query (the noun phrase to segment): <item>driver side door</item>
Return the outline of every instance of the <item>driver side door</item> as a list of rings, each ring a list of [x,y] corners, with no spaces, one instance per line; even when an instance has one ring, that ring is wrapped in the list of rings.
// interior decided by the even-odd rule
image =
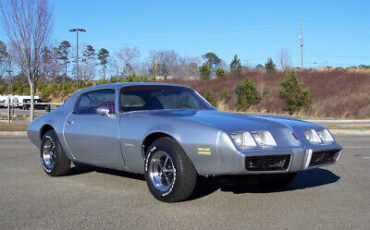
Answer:
[[[64,125],[64,136],[69,149],[76,161],[105,167],[120,169],[124,167],[124,165],[118,136],[119,128],[119,114],[117,114],[115,110],[116,102],[116,94],[114,89],[105,89],[101,90],[96,90],[81,94],[77,101],[73,112],[66,118]],[[110,109],[110,117],[103,114],[97,114],[96,109],[103,107]]]

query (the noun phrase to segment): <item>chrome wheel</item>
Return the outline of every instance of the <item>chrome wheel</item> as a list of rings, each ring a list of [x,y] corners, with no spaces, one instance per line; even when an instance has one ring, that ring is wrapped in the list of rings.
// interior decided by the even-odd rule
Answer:
[[[52,138],[48,136],[46,136],[45,139],[42,149],[42,162],[45,169],[45,170],[50,171],[53,167],[55,163],[56,159],[55,144]]]
[[[156,152],[152,154],[154,155],[150,158],[149,167],[149,177],[152,183],[156,188],[162,192],[165,192],[172,189],[176,179],[176,170],[174,166],[173,162],[171,158],[166,152],[162,151],[158,151]]]

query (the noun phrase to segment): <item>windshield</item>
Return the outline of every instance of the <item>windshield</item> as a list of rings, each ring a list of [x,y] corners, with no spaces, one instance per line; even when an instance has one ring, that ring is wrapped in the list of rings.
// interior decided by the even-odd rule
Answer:
[[[137,111],[144,110],[178,109],[214,109],[206,102],[193,90],[189,88],[173,86],[160,86],[146,85],[144,86],[130,86],[121,88],[120,101],[120,106],[121,112]]]

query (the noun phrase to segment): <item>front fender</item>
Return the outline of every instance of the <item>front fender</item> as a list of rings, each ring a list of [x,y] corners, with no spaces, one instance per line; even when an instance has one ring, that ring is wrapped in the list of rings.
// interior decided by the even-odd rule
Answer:
[[[145,156],[141,153],[143,141],[150,135],[154,133],[162,133],[175,139],[179,144],[192,162],[197,171],[201,175],[208,171],[208,168],[218,168],[220,163],[219,157],[217,153],[217,141],[221,135],[221,131],[204,125],[185,120],[175,119],[164,119],[160,117],[151,117],[150,120],[146,119],[142,116],[138,115],[132,116],[128,114],[121,114],[119,137],[123,152],[124,161],[128,171],[139,173],[144,173],[144,160]],[[210,150],[208,151],[200,151],[204,149]]]

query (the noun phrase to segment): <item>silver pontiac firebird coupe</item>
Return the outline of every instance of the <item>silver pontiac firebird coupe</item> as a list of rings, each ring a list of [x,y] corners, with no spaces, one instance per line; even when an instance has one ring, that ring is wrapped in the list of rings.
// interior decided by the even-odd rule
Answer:
[[[67,174],[72,162],[77,162],[135,173],[144,174],[150,191],[156,199],[167,202],[181,201],[189,197],[193,192],[198,176],[213,177],[224,176],[260,174],[258,181],[263,186],[281,187],[291,182],[298,171],[309,169],[335,163],[340,157],[342,148],[327,129],[316,124],[283,117],[271,116],[256,116],[219,112],[193,89],[182,85],[153,83],[118,83],[91,87],[77,92],[61,106],[50,113],[42,116],[31,122],[28,128],[29,139],[39,148],[42,168],[49,176],[59,176]]]

